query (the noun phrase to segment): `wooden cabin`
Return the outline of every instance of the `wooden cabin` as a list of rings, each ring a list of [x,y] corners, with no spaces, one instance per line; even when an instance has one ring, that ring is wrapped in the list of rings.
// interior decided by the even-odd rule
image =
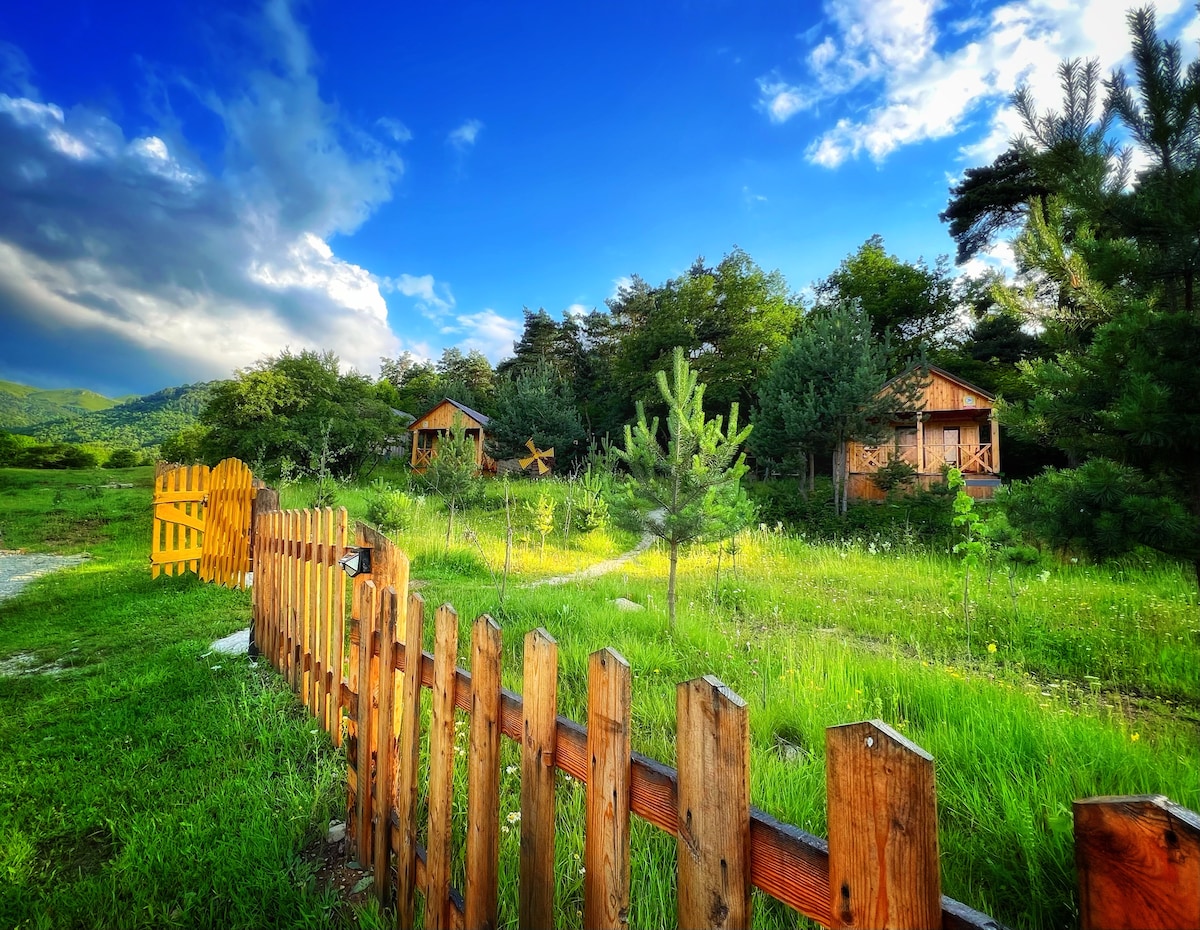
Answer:
[[[492,460],[484,454],[484,445],[490,418],[452,399],[445,398],[414,421],[408,428],[412,435],[411,466],[415,471],[423,471],[435,457],[440,439],[455,427],[462,427],[475,444],[476,461],[482,470],[487,470]]]
[[[847,458],[847,499],[883,499],[887,496],[872,480],[873,474],[897,456],[917,471],[916,483],[926,488],[943,479],[943,466],[956,467],[962,472],[968,493],[974,498],[991,498],[1000,484],[1000,437],[993,396],[950,373],[934,366],[926,366],[927,378],[921,393],[923,403],[919,411],[897,414],[889,425],[888,438],[876,446],[849,442]],[[880,393],[886,393],[898,381],[911,373],[911,369],[884,385]]]

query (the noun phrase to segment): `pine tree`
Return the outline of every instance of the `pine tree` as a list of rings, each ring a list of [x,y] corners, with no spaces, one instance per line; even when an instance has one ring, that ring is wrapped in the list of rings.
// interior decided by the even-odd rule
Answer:
[[[738,449],[751,433],[751,426],[738,429],[738,406],[732,404],[726,428],[720,416],[707,420],[703,407],[705,387],[691,369],[681,348],[675,348],[671,378],[659,371],[656,384],[668,408],[666,446],[660,442],[658,417],[647,423],[644,407],[638,402],[637,423],[625,426],[625,447],[617,450],[618,457],[629,467],[632,479],[628,487],[630,494],[653,507],[646,529],[669,545],[668,611],[671,628],[675,627],[677,563],[680,546],[693,541],[715,541],[732,535],[752,519],[752,508],[739,481],[746,471],[744,456]]]

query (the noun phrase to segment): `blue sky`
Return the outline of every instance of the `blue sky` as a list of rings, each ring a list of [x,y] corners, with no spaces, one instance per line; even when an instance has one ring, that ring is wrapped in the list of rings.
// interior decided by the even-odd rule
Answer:
[[[633,273],[656,284],[685,270],[699,254],[714,262],[736,245],[801,291],[877,232],[902,260],[933,259],[954,249],[938,217],[954,176],[997,155],[1018,128],[1006,99],[1019,82],[1029,82],[1044,107],[1058,101],[1055,67],[1064,57],[1097,57],[1107,72],[1128,52],[1124,0],[1014,0],[996,3],[925,0],[831,0],[818,4],[703,0],[600,4],[502,3],[391,4],[272,1],[262,4],[41,2],[0,8],[0,378],[48,387],[75,386],[117,395],[221,376],[285,348],[326,348],[373,376],[380,356],[407,350],[434,359],[449,345],[481,349],[495,362],[509,353],[525,306],[559,312],[598,307]],[[1199,32],[1194,7],[1180,0],[1159,0],[1160,26],[1188,41],[1188,60]],[[1002,265],[1010,257],[1001,243],[991,260]]]

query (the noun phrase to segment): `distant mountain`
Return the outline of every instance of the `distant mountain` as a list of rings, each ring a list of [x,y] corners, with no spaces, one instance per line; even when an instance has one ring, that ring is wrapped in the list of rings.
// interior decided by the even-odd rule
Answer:
[[[77,389],[43,390],[26,385],[0,380],[0,428],[15,427],[27,427],[55,419],[70,419],[117,406],[117,401],[89,390]]]
[[[212,383],[200,383],[167,388],[152,394],[119,403],[89,391],[73,390],[48,392],[0,381],[0,428],[33,435],[44,441],[83,442],[99,442],[111,447],[143,448],[160,444],[163,440],[196,421],[208,398]],[[49,401],[41,395],[51,395]]]

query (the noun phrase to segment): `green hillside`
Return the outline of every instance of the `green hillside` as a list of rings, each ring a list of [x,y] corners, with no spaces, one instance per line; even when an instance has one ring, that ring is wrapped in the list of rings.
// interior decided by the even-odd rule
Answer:
[[[169,388],[116,405],[75,416],[59,417],[39,423],[23,432],[30,432],[41,440],[78,443],[99,442],[112,447],[142,448],[160,444],[163,440],[196,421],[208,398],[211,382]]]
[[[117,401],[86,389],[67,389],[45,390],[9,381],[0,381],[0,428],[26,428],[52,420],[70,419],[98,411],[109,409],[117,405]]]
[[[202,383],[167,388],[146,396],[135,396],[115,400],[86,389],[44,390],[8,381],[0,381],[0,429],[33,436],[42,441],[78,443],[99,443],[110,448],[143,448],[157,445],[181,429],[195,422],[207,399],[210,385]]]

